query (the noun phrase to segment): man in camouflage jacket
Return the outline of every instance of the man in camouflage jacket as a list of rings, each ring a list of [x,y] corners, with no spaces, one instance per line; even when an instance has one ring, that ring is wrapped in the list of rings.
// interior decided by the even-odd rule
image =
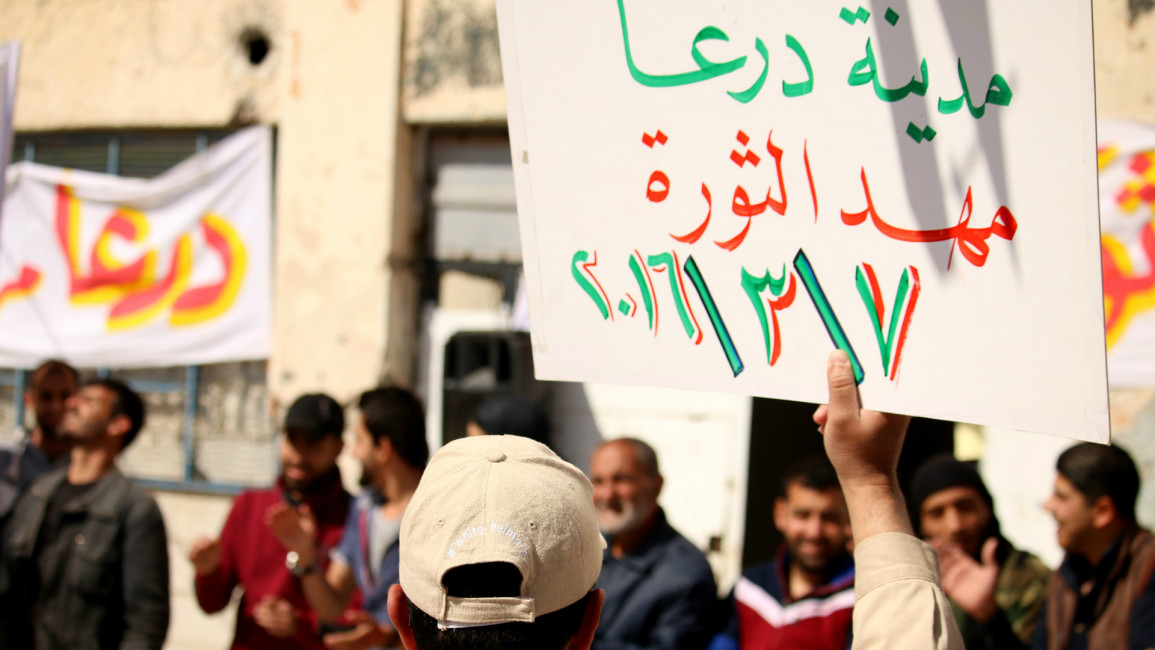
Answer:
[[[947,455],[932,458],[919,468],[911,482],[910,499],[912,522],[916,530],[939,550],[943,587],[950,600],[966,646],[970,650],[1016,650],[1028,648],[1032,634],[1041,616],[1050,571],[1038,558],[1013,546],[1000,532],[991,497],[977,472],[970,466]]]

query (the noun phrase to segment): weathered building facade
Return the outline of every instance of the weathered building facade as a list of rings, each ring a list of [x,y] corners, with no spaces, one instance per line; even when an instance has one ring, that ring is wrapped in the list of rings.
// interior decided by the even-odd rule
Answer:
[[[819,449],[820,441],[806,423],[809,409],[731,395],[587,384],[538,385],[527,374],[529,354],[516,304],[520,255],[496,23],[491,0],[0,0],[0,41],[21,40],[23,48],[16,113],[17,135],[34,144],[72,136],[122,142],[143,134],[219,134],[242,125],[262,122],[276,128],[272,357],[266,362],[201,368],[190,394],[187,371],[161,370],[140,375],[178,385],[176,393],[150,396],[150,407],[163,414],[137,444],[127,464],[138,476],[167,478],[157,494],[169,524],[175,606],[169,648],[222,647],[232,635],[228,616],[204,617],[191,598],[191,570],[184,558],[198,536],[217,533],[230,504],[227,495],[205,494],[223,485],[267,483],[276,471],[273,434],[276,409],[304,391],[323,390],[346,402],[382,380],[413,386],[427,401],[432,446],[458,434],[465,412],[490,390],[523,390],[543,399],[552,417],[554,446],[581,467],[598,440],[628,435],[647,439],[657,447],[667,481],[662,500],[674,525],[710,554],[721,583],[730,583],[744,559],[765,557],[774,480],[790,455]],[[1053,527],[1038,506],[1049,487],[1054,457],[1068,442],[1017,433],[944,428],[959,454],[980,458],[1011,538],[1054,556]],[[1099,115],[1155,122],[1155,12],[1140,0],[1096,0],[1094,8]],[[1148,482],[1141,511],[1150,513],[1155,451],[1155,392],[1151,390],[1112,392],[1113,426],[1118,441],[1135,451]],[[224,471],[237,457],[252,458],[253,469]],[[0,401],[11,405],[17,383],[0,388]],[[190,426],[192,447],[182,445],[181,431]],[[926,437],[942,436],[943,426],[930,426]],[[0,411],[7,428],[14,412]],[[16,156],[36,157],[36,146]]]

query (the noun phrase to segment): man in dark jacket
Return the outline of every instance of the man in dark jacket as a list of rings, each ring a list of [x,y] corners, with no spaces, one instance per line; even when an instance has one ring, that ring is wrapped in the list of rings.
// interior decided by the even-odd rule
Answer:
[[[597,587],[605,590],[605,601],[593,644],[594,650],[657,649],[700,650],[710,641],[716,609],[716,585],[709,565],[703,553],[670,526],[657,501],[663,482],[653,448],[638,440],[625,438],[604,443],[594,451],[590,467],[596,516],[608,543]]]
[[[17,506],[6,531],[0,592],[8,595],[3,608],[4,632],[0,647],[49,649],[160,649],[169,625],[169,567],[164,523],[156,503],[115,468],[115,457],[134,440],[144,421],[144,404],[138,395],[117,380],[103,379],[91,382],[69,400],[58,434],[72,442],[69,466],[46,475],[34,482]]]
[[[1043,619],[1032,639],[1032,647],[1041,650],[1144,650],[1155,645],[1155,535],[1136,524],[1135,505],[1140,485],[1139,474],[1130,456],[1118,447],[1083,442],[1065,451],[1058,459],[1054,490],[1045,507],[1056,519],[1058,543],[1067,552],[1062,564],[1049,581]]]

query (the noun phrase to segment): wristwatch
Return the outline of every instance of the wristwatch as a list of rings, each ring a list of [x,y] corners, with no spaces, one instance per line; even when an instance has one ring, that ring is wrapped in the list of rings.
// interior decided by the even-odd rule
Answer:
[[[304,577],[316,571],[320,568],[318,561],[314,560],[313,563],[307,566],[300,566],[300,558],[297,552],[291,551],[286,555],[285,562],[285,566],[293,576],[299,578]]]

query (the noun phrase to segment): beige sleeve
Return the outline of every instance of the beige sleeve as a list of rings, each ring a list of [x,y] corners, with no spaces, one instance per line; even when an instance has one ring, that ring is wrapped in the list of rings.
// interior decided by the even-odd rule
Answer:
[[[856,602],[853,614],[853,650],[965,650],[948,600],[941,586],[937,554],[930,546],[907,534],[890,532],[873,535],[858,544],[854,552],[856,567],[855,588]]]

